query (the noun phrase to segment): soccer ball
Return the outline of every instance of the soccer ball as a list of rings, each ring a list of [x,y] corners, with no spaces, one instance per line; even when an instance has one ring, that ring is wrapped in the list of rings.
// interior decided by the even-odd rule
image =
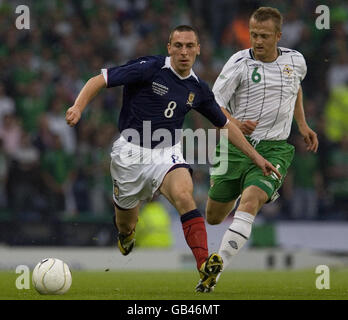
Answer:
[[[37,291],[41,294],[62,294],[66,293],[69,289],[72,282],[72,278],[70,270],[68,265],[61,260],[56,258],[48,258],[39,262],[35,267],[33,271],[32,277],[32,281],[33,285]]]

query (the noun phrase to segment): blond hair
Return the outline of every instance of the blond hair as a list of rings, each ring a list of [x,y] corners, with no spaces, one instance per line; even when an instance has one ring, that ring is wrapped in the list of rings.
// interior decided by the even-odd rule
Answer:
[[[262,22],[270,19],[274,22],[276,30],[276,31],[281,32],[282,22],[283,24],[283,18],[281,14],[278,9],[270,7],[261,7],[254,11],[250,19],[253,19],[259,22]]]

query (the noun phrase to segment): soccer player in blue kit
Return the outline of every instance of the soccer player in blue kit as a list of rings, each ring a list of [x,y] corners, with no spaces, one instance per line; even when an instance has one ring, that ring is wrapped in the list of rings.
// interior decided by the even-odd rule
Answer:
[[[186,113],[193,109],[205,116],[218,128],[228,129],[228,139],[262,169],[265,175],[269,175],[273,172],[279,176],[277,169],[255,151],[238,128],[227,119],[216,102],[213,94],[206,83],[196,76],[192,69],[195,59],[200,53],[200,46],[197,32],[191,26],[178,26],[171,33],[167,47],[169,56],[150,56],[131,61],[124,65],[107,69],[102,69],[101,74],[91,78],[82,89],[75,102],[66,112],[66,121],[71,126],[76,125],[85,107],[101,89],[123,85],[123,104],[119,119],[120,136],[115,142],[112,149],[110,170],[114,185],[113,196],[115,211],[115,223],[118,230],[118,247],[123,255],[129,254],[135,244],[135,230],[141,201],[151,199],[156,191],[161,192],[176,209],[180,215],[185,239],[195,258],[200,277],[199,283],[196,287],[196,292],[210,292],[216,283],[216,277],[222,271],[223,261],[217,253],[208,254],[207,236],[204,219],[198,210],[193,197],[193,184],[189,164],[184,160],[181,150],[181,144],[175,132],[182,128]],[[171,146],[163,146],[160,139],[154,140],[153,135],[159,130],[167,132],[171,142]],[[150,128],[147,135],[144,127],[149,124]],[[138,135],[130,135],[131,131]]]

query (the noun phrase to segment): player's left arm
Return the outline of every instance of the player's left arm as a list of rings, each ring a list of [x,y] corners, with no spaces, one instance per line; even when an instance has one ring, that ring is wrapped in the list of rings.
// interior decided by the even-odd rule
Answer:
[[[295,105],[294,113],[294,117],[298,126],[299,131],[301,134],[307,146],[307,151],[317,152],[319,144],[318,140],[317,135],[308,125],[306,120],[305,115],[303,104],[303,93],[301,85],[300,87],[297,95],[297,99]]]
[[[270,162],[263,158],[247,140],[241,130],[231,121],[227,120],[227,123],[223,126],[218,129],[227,129],[227,134],[228,140],[254,162],[262,171],[265,176],[271,175],[273,171],[280,180],[282,176],[276,168]]]

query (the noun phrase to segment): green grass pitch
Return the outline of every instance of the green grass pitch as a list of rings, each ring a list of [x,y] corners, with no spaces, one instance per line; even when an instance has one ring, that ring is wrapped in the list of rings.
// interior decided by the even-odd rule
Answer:
[[[73,282],[70,290],[64,295],[59,296],[41,295],[37,293],[30,282],[30,289],[17,290],[15,283],[19,275],[14,272],[0,272],[0,300],[99,300],[348,300],[348,269],[330,269],[330,289],[317,290],[316,285],[316,280],[319,275],[315,274],[315,270],[295,271],[273,271],[241,272],[227,271],[222,275],[214,293],[195,293],[194,289],[198,279],[198,274],[194,271],[180,271],[176,272],[162,271],[141,272],[136,271],[128,272],[110,271],[106,272],[72,271]]]

